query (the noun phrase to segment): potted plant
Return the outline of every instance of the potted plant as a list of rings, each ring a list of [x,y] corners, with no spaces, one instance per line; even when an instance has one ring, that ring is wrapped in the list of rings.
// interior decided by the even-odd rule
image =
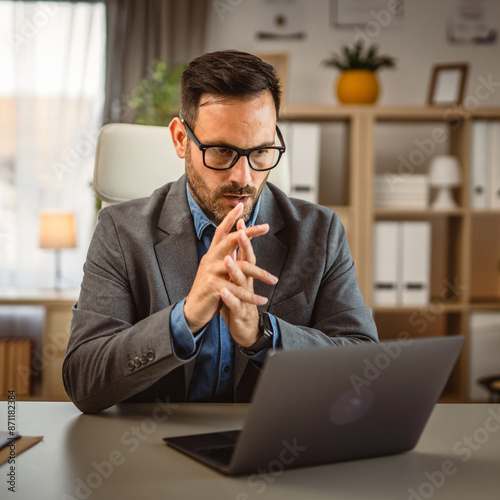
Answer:
[[[324,66],[338,68],[341,72],[337,84],[337,95],[340,102],[344,104],[371,104],[377,101],[380,88],[376,75],[376,71],[383,68],[392,68],[396,65],[393,57],[378,55],[378,47],[374,44],[364,49],[364,44],[361,39],[351,47],[343,45],[339,54],[333,54],[330,58],[323,61]]]
[[[168,65],[164,60],[154,60],[151,66],[152,70],[146,78],[142,79],[141,83],[133,89],[132,96],[128,102],[129,107],[136,110],[135,123],[145,125],[168,126],[171,120],[177,115],[180,101],[180,82],[182,73],[186,65]]]

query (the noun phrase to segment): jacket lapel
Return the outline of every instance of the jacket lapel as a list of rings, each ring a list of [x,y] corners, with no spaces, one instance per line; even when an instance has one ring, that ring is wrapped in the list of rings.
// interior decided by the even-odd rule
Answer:
[[[175,304],[187,296],[195,279],[198,266],[197,241],[193,222],[186,195],[186,180],[184,174],[178,181],[173,184],[167,195],[159,217],[157,227],[166,235],[155,247],[155,252],[170,305]],[[186,400],[195,364],[195,359],[184,365],[185,381],[184,393]]]
[[[286,226],[285,222],[271,192],[267,186],[263,190],[259,213],[256,220],[256,224],[268,223],[270,227],[269,232],[265,235],[252,240],[252,244],[256,258],[256,264],[279,278],[282,272],[288,251],[288,246],[277,236]],[[271,303],[276,286],[266,284],[259,280],[254,280],[254,292],[268,298],[268,303],[259,310],[266,311]]]
[[[167,195],[158,220],[158,228],[165,233],[165,237],[155,245],[155,252],[169,300],[171,305],[185,298],[190,290],[195,277],[198,266],[197,243],[192,217],[187,200],[185,175],[174,183]]]

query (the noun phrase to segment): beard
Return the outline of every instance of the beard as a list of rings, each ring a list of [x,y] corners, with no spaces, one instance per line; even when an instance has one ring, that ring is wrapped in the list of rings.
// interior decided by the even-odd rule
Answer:
[[[249,202],[245,207],[243,212],[239,218],[244,220],[245,222],[249,220],[256,202],[262,191],[269,176],[269,171],[261,184],[258,188],[247,186],[240,186],[235,183],[231,183],[217,187],[214,191],[210,190],[204,181],[202,176],[196,170],[193,165],[188,141],[185,157],[185,168],[187,181],[192,195],[203,210],[209,219],[217,225],[220,224],[230,210],[224,204],[224,196],[249,196]]]

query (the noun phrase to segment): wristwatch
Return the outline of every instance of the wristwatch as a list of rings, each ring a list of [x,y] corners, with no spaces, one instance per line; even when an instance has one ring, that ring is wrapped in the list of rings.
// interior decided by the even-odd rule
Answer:
[[[273,338],[274,334],[272,324],[268,313],[259,313],[259,322],[258,324],[260,336],[256,342],[252,345],[246,348],[240,346],[241,351],[248,356],[252,356],[256,354],[264,349],[269,348],[273,346]]]

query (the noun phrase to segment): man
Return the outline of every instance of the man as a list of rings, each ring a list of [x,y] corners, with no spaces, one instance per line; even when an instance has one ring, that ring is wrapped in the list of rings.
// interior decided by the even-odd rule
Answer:
[[[365,308],[342,225],[333,211],[299,200],[288,199],[284,193],[266,182],[270,169],[276,167],[285,149],[277,124],[280,102],[280,84],[272,67],[253,55],[236,51],[220,51],[199,56],[189,64],[182,77],[180,118],[175,118],[169,126],[177,154],[185,160],[186,176],[155,191],[150,198],[127,202],[101,210],[87,258],[80,296],[73,310],[72,328],[62,375],[72,401],[84,412],[96,412],[122,401],[226,401],[249,402],[267,352],[273,349],[294,349],[312,346],[336,346],[378,339],[370,308]]]

